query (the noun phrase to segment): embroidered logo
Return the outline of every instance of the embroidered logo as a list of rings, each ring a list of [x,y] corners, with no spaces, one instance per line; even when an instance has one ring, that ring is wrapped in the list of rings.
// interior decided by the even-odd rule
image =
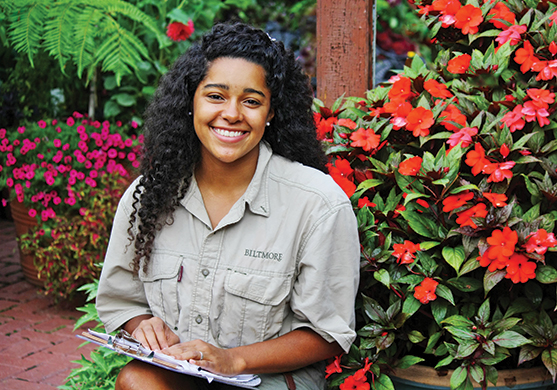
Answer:
[[[245,251],[244,256],[248,257],[259,258],[278,261],[282,261],[282,253],[261,251],[249,249],[245,249]]]

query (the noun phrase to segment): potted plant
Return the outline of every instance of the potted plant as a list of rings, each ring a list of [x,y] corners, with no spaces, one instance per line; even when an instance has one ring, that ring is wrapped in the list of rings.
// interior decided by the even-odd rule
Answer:
[[[132,178],[132,171],[139,166],[138,154],[141,148],[142,136],[128,135],[129,129],[118,122],[114,123],[93,121],[76,112],[64,121],[52,120],[43,120],[10,130],[0,129],[0,153],[2,160],[0,167],[0,189],[8,188],[11,199],[1,199],[5,206],[9,200],[14,216],[25,216],[36,219],[36,227],[32,229],[33,242],[27,242],[30,237],[19,238],[20,248],[23,259],[29,258],[29,254],[37,251],[39,275],[28,267],[23,268],[30,280],[41,284],[55,282],[59,284],[65,277],[72,281],[55,291],[66,298],[74,289],[73,282],[82,278],[85,270],[72,270],[71,261],[85,261],[86,256],[81,252],[87,245],[84,240],[97,241],[95,234],[110,231],[111,221],[120,192]],[[48,262],[55,260],[66,263],[66,274],[48,273]],[[73,259],[68,258],[68,252],[60,256],[63,245],[74,251]],[[62,233],[65,226],[75,228],[70,232]],[[80,222],[89,223],[87,228],[80,227]],[[70,234],[62,237],[68,241],[60,241],[60,234]],[[31,227],[16,230],[23,233]],[[23,205],[25,212],[18,210]]]
[[[357,339],[349,353],[338,357],[327,367],[331,387],[345,389],[394,389],[405,389],[404,369],[419,363],[430,367],[436,385],[444,374],[451,389],[487,388],[506,376],[504,368],[542,367],[546,375],[532,388],[540,389],[543,378],[553,382],[557,374],[557,340],[556,299],[557,265],[555,229],[557,190],[557,134],[555,92],[557,88],[557,7],[552,2],[531,0],[490,1],[480,4],[475,1],[437,0],[415,4],[431,28],[438,54],[432,65],[415,56],[399,75],[363,96],[340,99],[330,110],[316,103],[318,134],[328,149],[330,174],[351,198],[358,218],[362,248],[361,293],[357,301]]]

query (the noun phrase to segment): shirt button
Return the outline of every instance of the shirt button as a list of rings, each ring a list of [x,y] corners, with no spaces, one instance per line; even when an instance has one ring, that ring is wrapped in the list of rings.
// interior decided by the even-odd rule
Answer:
[[[207,269],[203,269],[201,272],[204,277],[207,277],[209,275],[210,271]]]
[[[200,316],[202,315],[198,315],[195,320],[197,324],[201,324],[203,320],[204,319]]]

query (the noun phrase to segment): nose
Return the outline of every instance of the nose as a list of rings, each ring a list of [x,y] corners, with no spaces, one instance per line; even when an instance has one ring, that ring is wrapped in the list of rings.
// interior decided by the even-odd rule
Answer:
[[[223,109],[221,115],[224,119],[231,123],[239,122],[242,118],[242,114],[241,107],[239,103],[233,100],[229,100],[223,107]]]

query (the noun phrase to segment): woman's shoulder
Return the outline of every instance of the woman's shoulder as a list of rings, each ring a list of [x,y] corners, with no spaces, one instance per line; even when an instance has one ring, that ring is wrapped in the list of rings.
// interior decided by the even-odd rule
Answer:
[[[323,197],[327,202],[340,203],[349,203],[349,199],[341,188],[335,182],[330,176],[314,168],[292,161],[280,156],[273,155],[270,164],[270,178],[282,187],[282,190],[296,193],[311,193]]]

